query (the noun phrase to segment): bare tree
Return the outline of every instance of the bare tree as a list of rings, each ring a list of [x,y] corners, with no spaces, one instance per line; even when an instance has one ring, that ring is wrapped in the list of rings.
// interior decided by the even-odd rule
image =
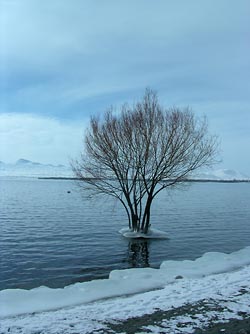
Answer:
[[[80,158],[72,163],[74,173],[81,180],[84,185],[98,193],[111,195],[120,201],[127,213],[130,229],[147,234],[150,226],[151,205],[156,196],[165,188],[176,185],[184,181],[196,170],[201,167],[208,166],[214,163],[217,150],[217,137],[208,135],[206,118],[200,119],[195,117],[192,111],[187,108],[183,110],[176,108],[166,109],[159,104],[156,93],[147,88],[143,99],[131,107],[125,103],[118,114],[111,108],[107,111],[102,119],[93,116],[85,136],[85,149]]]

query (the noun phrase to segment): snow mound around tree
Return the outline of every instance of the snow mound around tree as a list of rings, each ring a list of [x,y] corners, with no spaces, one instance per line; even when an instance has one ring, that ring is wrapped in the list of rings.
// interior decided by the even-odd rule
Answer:
[[[126,238],[136,239],[140,238],[149,239],[167,239],[169,238],[167,233],[156,229],[150,228],[147,234],[140,232],[133,231],[132,229],[128,228],[123,228],[118,232],[121,234]]]

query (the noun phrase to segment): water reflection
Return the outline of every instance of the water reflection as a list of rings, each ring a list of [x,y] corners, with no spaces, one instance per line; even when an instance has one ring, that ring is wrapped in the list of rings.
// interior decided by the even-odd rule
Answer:
[[[149,259],[149,246],[150,241],[149,240],[141,239],[134,239],[129,242],[128,247],[128,251],[127,260],[128,264],[132,267],[148,267],[150,266]]]

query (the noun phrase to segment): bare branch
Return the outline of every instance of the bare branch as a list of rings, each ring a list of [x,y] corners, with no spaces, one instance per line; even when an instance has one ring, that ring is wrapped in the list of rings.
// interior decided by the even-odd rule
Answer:
[[[126,210],[129,220],[129,224],[133,229],[142,230],[147,233],[149,227],[151,203],[158,193],[167,187],[173,186],[188,178],[193,172],[202,167],[211,165],[216,162],[216,157],[218,150],[218,137],[209,135],[206,118],[197,119],[189,108],[182,109],[176,108],[165,109],[159,103],[156,93],[147,88],[143,98],[132,107],[126,104],[121,107],[120,113],[114,113],[113,108],[108,109],[102,119],[95,117],[91,118],[90,125],[85,136],[85,148],[79,160],[73,162],[72,167],[75,174],[86,185],[96,193],[102,193],[110,195],[118,199]]]

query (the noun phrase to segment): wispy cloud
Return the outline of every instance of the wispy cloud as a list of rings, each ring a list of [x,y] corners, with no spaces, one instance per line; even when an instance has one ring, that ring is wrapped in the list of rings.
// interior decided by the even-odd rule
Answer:
[[[182,95],[189,87],[196,92],[196,96],[213,87],[219,90],[227,83],[229,90],[235,89],[240,78],[246,85],[241,87],[242,92],[248,87],[245,72],[249,64],[246,52],[250,48],[246,38],[249,31],[247,10],[250,6],[243,0],[229,6],[227,1],[223,0],[215,5],[209,1],[201,3],[195,0],[186,3],[178,1],[174,3],[167,1],[160,1],[156,4],[143,1],[129,1],[125,3],[114,1],[99,2],[95,1],[74,1],[74,5],[67,1],[35,1],[25,0],[21,2],[10,1],[3,4],[4,40],[1,50],[5,59],[5,74],[10,84],[8,93],[14,98],[22,93],[33,94],[35,90],[43,97],[47,102],[49,90],[50,102],[57,108],[62,107],[56,97],[60,96],[61,100],[72,102],[105,93],[120,92],[133,88],[140,89],[146,86],[166,87],[170,93]],[[234,78],[229,86],[229,79],[233,74]],[[35,104],[36,100],[31,99],[30,104]],[[16,102],[20,107],[20,98]]]

